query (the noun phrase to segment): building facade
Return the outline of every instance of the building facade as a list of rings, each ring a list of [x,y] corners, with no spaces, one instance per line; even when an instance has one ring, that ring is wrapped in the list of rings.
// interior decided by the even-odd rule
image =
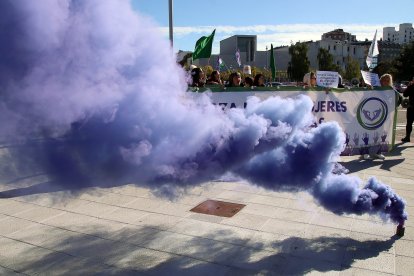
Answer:
[[[210,65],[216,69],[218,65],[218,57],[220,57],[224,63],[227,68],[231,70],[235,70],[244,65],[259,66],[265,61],[259,53],[259,62],[256,61],[258,53],[257,48],[257,35],[235,35],[220,41],[220,55],[213,55],[208,59],[204,58],[200,59],[194,61],[193,64],[197,66],[203,66]],[[236,53],[238,50],[240,54],[240,59],[241,65],[240,67],[238,63],[236,57]]]
[[[362,69],[366,68],[366,59],[371,42],[367,39],[364,41],[357,41],[356,36],[346,32],[342,29],[336,29],[321,35],[321,40],[304,42],[308,47],[308,51],[307,56],[312,70],[318,70],[319,64],[317,57],[320,48],[326,49],[333,57],[334,63],[345,70],[349,60],[353,59],[357,61]],[[194,61],[194,65],[200,66],[211,65],[214,69],[218,69],[218,56],[222,59],[226,66],[226,69],[233,70],[242,70],[244,64],[269,69],[270,47],[265,51],[257,51],[257,35],[235,35],[220,41],[220,55],[211,55],[210,59],[201,59]],[[384,27],[384,40],[378,42],[379,53],[378,62],[390,61],[394,60],[399,56],[401,49],[401,43],[397,43],[401,35],[390,32],[386,33],[385,29],[394,27]],[[274,53],[275,63],[277,70],[286,71],[292,56],[289,55],[289,46],[280,46],[273,49]],[[405,23],[400,25],[400,32],[404,33],[404,39],[406,34],[409,39],[413,39],[414,35],[412,24]],[[237,65],[236,54],[237,48],[240,52],[241,66]],[[390,40],[385,39],[390,33]]]
[[[412,23],[403,23],[399,25],[399,29],[397,30],[393,27],[384,27],[383,30],[383,40],[385,41],[392,42],[400,44],[406,44],[414,40],[414,29],[412,25]]]
[[[335,30],[325,33],[322,36],[322,40],[333,39],[331,40],[348,41],[356,41],[356,36],[349,33],[343,31],[343,29],[335,29]]]
[[[383,62],[391,62],[395,60],[399,57],[400,54],[402,49],[402,45],[401,44],[389,41],[380,40],[378,43],[379,54],[378,59],[378,63]]]

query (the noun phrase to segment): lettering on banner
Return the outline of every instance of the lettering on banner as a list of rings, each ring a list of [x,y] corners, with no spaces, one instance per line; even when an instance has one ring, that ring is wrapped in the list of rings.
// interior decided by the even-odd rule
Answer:
[[[229,103],[225,102],[222,102],[218,103],[213,103],[213,105],[218,105],[223,109],[221,110],[225,110],[227,108],[237,108],[237,107],[236,103],[233,102]],[[244,102],[243,107],[244,108],[246,108],[247,104],[247,102]]]
[[[347,108],[346,103],[345,101],[340,102],[338,101],[320,101],[316,102],[312,109],[312,112],[316,113],[321,112],[347,112]]]
[[[320,117],[318,121],[313,123],[313,124],[310,126],[315,128],[319,125],[322,124],[325,120],[325,118],[324,117]]]

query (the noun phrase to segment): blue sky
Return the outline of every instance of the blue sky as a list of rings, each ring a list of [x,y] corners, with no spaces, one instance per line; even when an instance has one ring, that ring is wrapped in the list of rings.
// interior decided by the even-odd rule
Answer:
[[[378,38],[382,37],[382,27],[397,27],[401,23],[414,23],[414,0],[404,0],[386,1],[352,0],[342,1],[322,0],[307,1],[299,0],[289,1],[266,0],[249,1],[245,0],[232,1],[218,0],[199,1],[191,0],[174,0],[174,50],[194,50],[195,41],[202,36],[209,35],[215,27],[216,33],[213,46],[213,53],[219,53],[219,41],[236,34],[257,34],[258,50],[265,50],[266,46],[270,47],[270,42],[275,46],[288,45],[292,42],[312,40],[319,40],[323,33],[338,28],[356,35],[358,40],[372,39],[377,28]],[[139,13],[149,17],[158,25],[161,34],[168,40],[168,0],[131,0],[133,7]]]

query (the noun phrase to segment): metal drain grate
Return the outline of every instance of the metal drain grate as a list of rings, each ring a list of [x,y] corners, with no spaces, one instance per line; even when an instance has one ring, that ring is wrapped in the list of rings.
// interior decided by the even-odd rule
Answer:
[[[190,210],[190,211],[198,213],[206,214],[225,217],[231,217],[238,213],[242,208],[246,206],[246,205],[214,200],[207,200],[202,203]]]

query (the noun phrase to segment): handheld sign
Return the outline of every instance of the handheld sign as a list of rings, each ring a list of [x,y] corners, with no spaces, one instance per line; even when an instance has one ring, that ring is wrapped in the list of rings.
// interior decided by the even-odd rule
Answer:
[[[244,65],[243,69],[243,73],[246,74],[251,75],[251,66],[247,65]]]
[[[370,85],[373,86],[381,86],[378,74],[370,72],[364,71],[361,70],[361,74],[363,78],[365,83]]]
[[[317,86],[323,87],[327,87],[336,88],[338,87],[339,76],[338,72],[328,71],[317,71],[316,74],[317,82]]]

